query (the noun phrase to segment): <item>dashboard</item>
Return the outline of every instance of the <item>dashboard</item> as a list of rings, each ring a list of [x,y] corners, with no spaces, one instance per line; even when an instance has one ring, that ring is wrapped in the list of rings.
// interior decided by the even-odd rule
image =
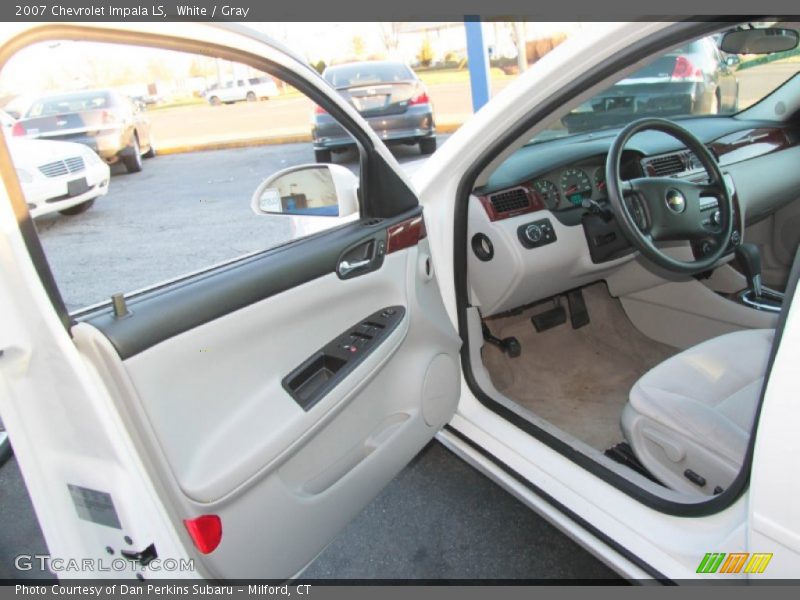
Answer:
[[[468,253],[468,268],[473,304],[480,306],[484,316],[500,313],[592,282],[636,257],[610,212],[605,177],[606,157],[617,131],[604,131],[524,146],[504,161],[473,193],[467,226],[471,249]],[[777,124],[711,117],[686,120],[680,123],[706,144],[721,165],[734,203],[735,244],[742,239],[745,223],[759,218],[800,196],[800,171],[795,166],[800,155],[800,130]],[[623,180],[646,176],[675,177],[699,181],[707,176],[696,157],[672,137],[649,130],[633,137],[622,155],[620,174]],[[719,217],[716,202],[712,197],[702,204],[702,217],[712,226]],[[696,258],[711,250],[708,240],[689,245]]]
[[[572,163],[566,164],[538,174],[511,187],[480,195],[481,202],[492,220],[511,217],[537,210],[548,210],[555,213],[571,212],[578,216],[586,210],[586,202],[606,203],[607,197],[605,174],[605,153]],[[639,163],[640,153],[626,151],[621,166],[621,175],[625,180],[643,176],[644,172]],[[562,213],[560,219],[568,221],[575,221]]]

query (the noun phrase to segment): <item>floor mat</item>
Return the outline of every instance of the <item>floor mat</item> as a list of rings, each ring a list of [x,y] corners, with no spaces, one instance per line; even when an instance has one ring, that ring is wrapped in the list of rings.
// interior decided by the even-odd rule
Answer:
[[[675,348],[653,341],[636,330],[626,316],[619,301],[610,296],[604,282],[585,287],[583,292],[591,322],[587,325],[575,330],[567,323],[537,334],[530,320],[532,315],[550,308],[550,304],[537,306],[518,315],[486,320],[493,334],[500,337],[516,336],[522,346],[521,357],[510,359],[494,346],[486,344],[483,350],[483,361],[496,388],[506,396],[557,427],[601,451],[623,441],[619,421],[622,409],[627,401],[629,391],[638,378],[655,365],[678,352]]]

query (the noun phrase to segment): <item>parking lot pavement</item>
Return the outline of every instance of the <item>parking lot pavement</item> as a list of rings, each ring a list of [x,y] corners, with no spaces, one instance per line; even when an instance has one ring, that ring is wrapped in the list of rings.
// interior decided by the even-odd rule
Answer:
[[[619,580],[618,576],[590,554],[487,478],[435,442],[428,445],[310,566],[302,576],[310,578],[448,579],[547,579]]]
[[[133,291],[287,241],[292,237],[288,218],[257,216],[250,209],[251,195],[262,180],[281,169],[294,165],[315,162],[311,145],[306,143],[253,147],[163,156],[144,161],[144,170],[130,175],[121,165],[114,165],[108,194],[98,199],[87,213],[69,217],[57,213],[39,218],[35,222],[57,282],[70,310],[107,300],[113,293]],[[417,147],[398,146],[393,150],[401,162],[419,159]],[[358,165],[355,151],[335,155],[334,161],[356,170]]]
[[[434,441],[423,450],[308,568],[302,577],[316,579],[617,579],[617,575],[499,487]],[[0,469],[0,579],[50,577],[49,573],[37,570],[16,571],[13,560],[20,554],[46,554],[46,548],[15,462],[11,460]]]
[[[212,106],[202,104],[150,110],[146,113],[151,123],[157,146],[165,148],[190,146],[194,143],[204,144],[213,141],[248,138],[262,138],[305,135],[310,137],[311,131],[310,117],[314,104],[305,96],[297,94],[256,102],[242,102],[230,105]],[[472,108],[469,81],[458,83],[445,83],[428,86],[429,95],[434,106],[437,124],[448,127],[451,131],[472,116]],[[492,96],[502,90],[511,80],[492,80]]]
[[[47,549],[16,462],[13,458],[0,467],[0,581],[10,579],[39,579],[52,577],[49,572],[38,569],[38,563],[33,563],[37,567],[30,570],[19,570],[15,568],[15,558],[20,555],[47,555]]]

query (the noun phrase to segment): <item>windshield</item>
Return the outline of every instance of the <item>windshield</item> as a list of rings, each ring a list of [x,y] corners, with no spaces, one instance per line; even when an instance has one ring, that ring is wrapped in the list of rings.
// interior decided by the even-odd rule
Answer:
[[[108,93],[104,92],[91,92],[89,93],[64,95],[60,96],[52,96],[38,100],[32,104],[26,115],[28,117],[36,117],[53,115],[71,112],[78,112],[106,108],[110,105],[110,97]]]
[[[365,62],[327,68],[323,76],[334,88],[385,83],[389,83],[413,80],[414,76],[410,69],[405,65],[397,63]]]
[[[537,142],[568,135],[621,127],[638,118],[650,116],[672,118],[733,114],[758,102],[800,71],[800,48],[789,51],[767,55],[738,55],[726,54],[718,49],[714,36],[695,41],[657,57],[644,67],[597,94],[531,140]]]

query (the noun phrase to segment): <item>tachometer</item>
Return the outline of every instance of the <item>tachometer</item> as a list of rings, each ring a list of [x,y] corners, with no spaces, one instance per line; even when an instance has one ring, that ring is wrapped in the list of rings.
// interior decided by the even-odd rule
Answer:
[[[558,189],[554,183],[546,179],[538,179],[533,184],[534,191],[540,195],[548,209],[553,210],[557,209],[560,202],[560,197]]]
[[[576,206],[580,206],[583,200],[591,198],[592,192],[592,184],[586,172],[581,169],[575,168],[570,168],[563,172],[560,182],[562,191],[566,199],[572,204]]]

